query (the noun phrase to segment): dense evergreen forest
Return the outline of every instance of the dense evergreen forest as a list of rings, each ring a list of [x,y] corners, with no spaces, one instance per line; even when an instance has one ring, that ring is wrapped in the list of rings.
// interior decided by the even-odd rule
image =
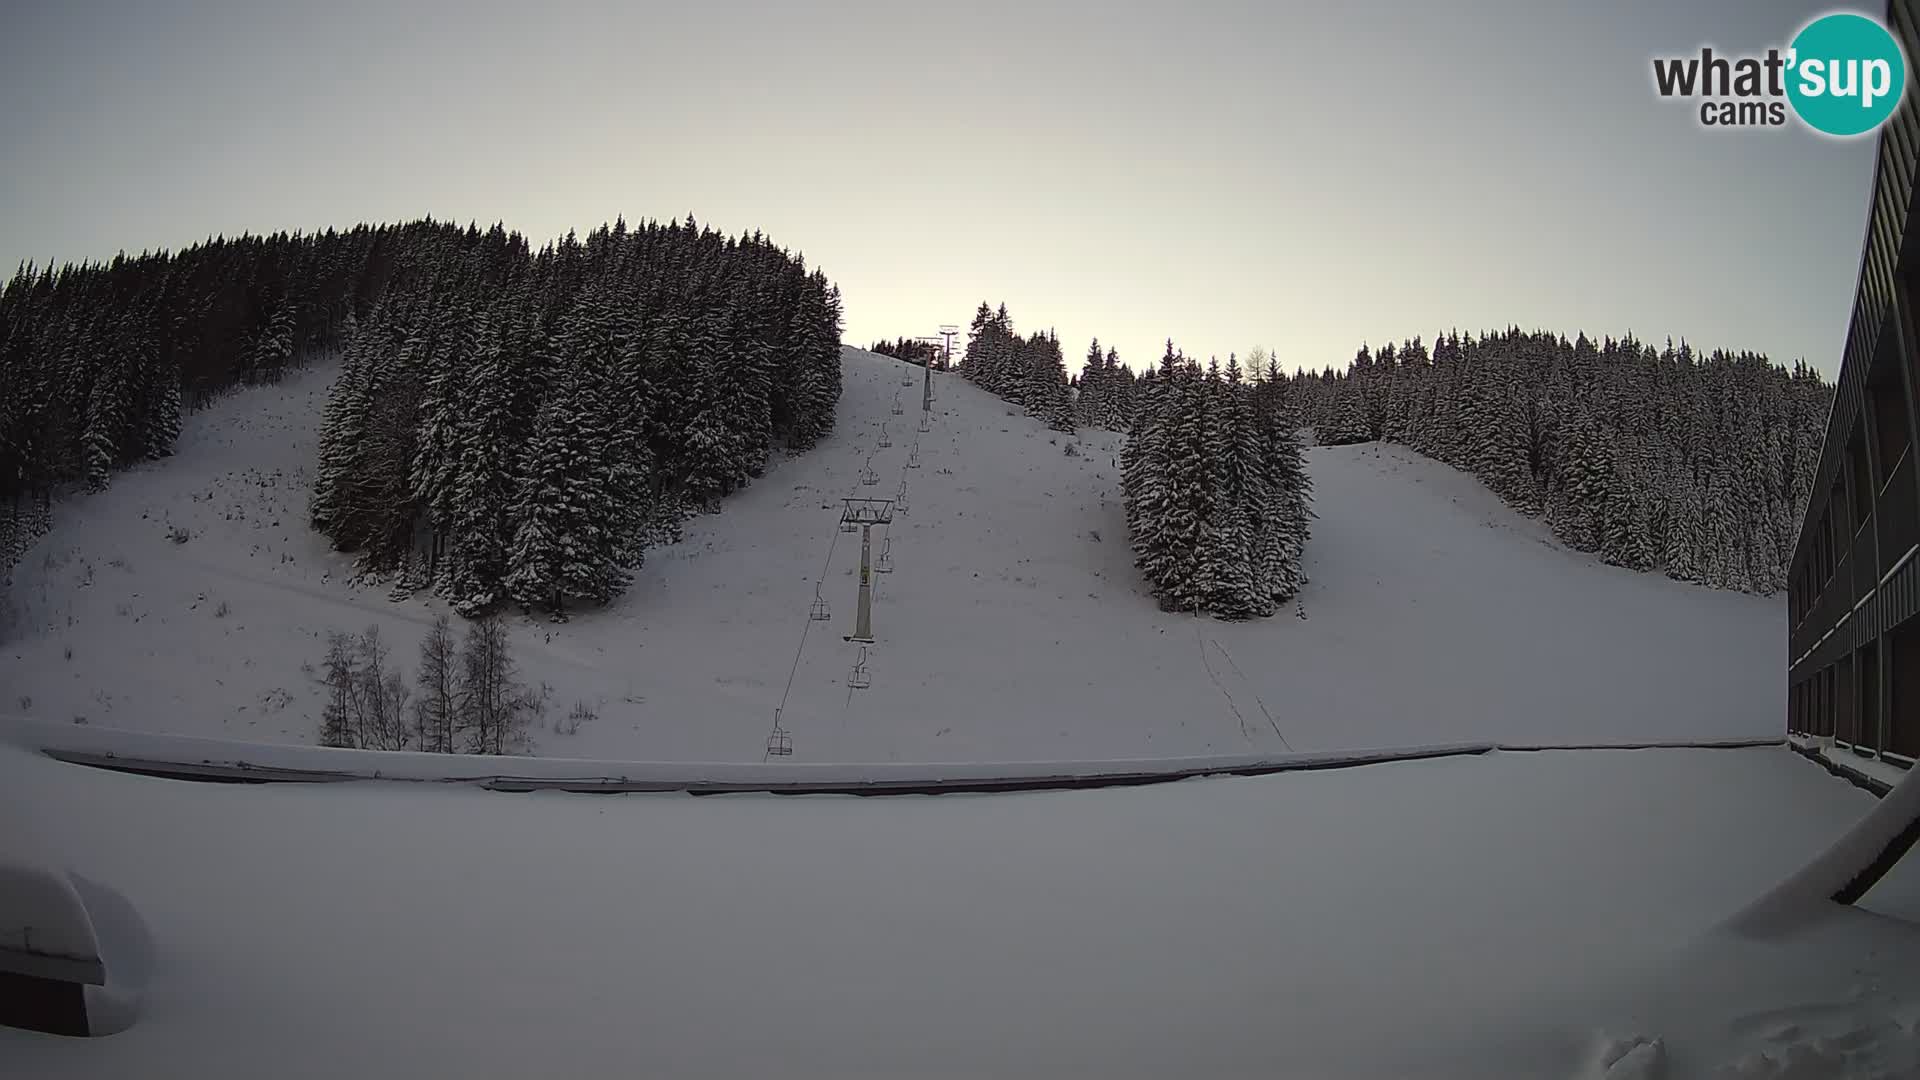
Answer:
[[[18,272],[0,292],[0,565],[9,564],[46,526],[56,492],[106,486],[117,469],[169,453],[185,413],[233,387],[274,381],[309,356],[338,353],[342,367],[326,411],[310,507],[313,525],[371,567],[441,593],[470,615],[510,602],[554,612],[617,594],[648,544],[759,473],[774,450],[806,448],[830,427],[839,391],[839,294],[823,275],[758,234],[730,239],[691,221],[607,226],[533,250],[518,233],[433,222],[209,240],[181,251]],[[1722,588],[1777,592],[1806,501],[1832,389],[1803,364],[1788,370],[1757,356],[1511,330],[1361,350],[1346,370],[1284,375],[1255,361],[1241,380],[1261,417],[1292,415],[1329,444],[1389,439],[1475,474],[1521,512],[1543,515],[1561,540],[1616,564]],[[1171,401],[1212,425],[1214,377],[1186,360],[1138,375],[1094,341],[1079,373],[1069,378],[1057,335],[1016,333],[1007,309],[979,305],[959,371],[1060,431],[1079,426],[1164,433]],[[874,349],[925,364],[933,347],[903,338]],[[1197,602],[1169,585],[1173,604]]]
[[[1324,444],[1390,439],[1474,474],[1518,511],[1543,515],[1559,540],[1614,564],[1707,585],[1768,595],[1781,589],[1813,480],[1833,389],[1802,362],[1789,370],[1752,353],[1698,355],[1685,343],[1657,349],[1629,337],[1601,341],[1510,329],[1476,336],[1453,334],[1437,340],[1430,356],[1419,339],[1370,351],[1364,345],[1345,372],[1302,373],[1289,379],[1289,390]]]
[[[1004,303],[995,311],[982,301],[970,327],[967,347],[958,368],[963,376],[980,387],[1025,409],[1054,430],[1069,431],[1074,428],[1071,390],[1060,343],[1051,332],[1038,332],[1023,338],[1014,331],[1012,321]]]
[[[1129,430],[1138,406],[1140,383],[1130,368],[1119,361],[1117,351],[1110,348],[1103,354],[1097,338],[1092,341],[1081,372],[1070,379],[1074,394],[1074,419],[1081,426],[1118,431]]]
[[[1756,353],[1697,353],[1685,342],[1657,349],[1628,336],[1600,340],[1510,329],[1477,335],[1447,334],[1429,350],[1419,338],[1373,351],[1363,346],[1346,368],[1284,374],[1261,349],[1249,358],[1243,381],[1269,414],[1293,416],[1327,446],[1379,440],[1398,442],[1477,476],[1518,511],[1543,517],[1560,541],[1620,566],[1714,587],[1771,595],[1783,588],[1787,564],[1808,499],[1834,389],[1803,362],[1787,369]],[[1148,410],[1172,401],[1203,402],[1182,379],[1211,383],[1190,360],[1178,359],[1172,380],[1153,370],[1138,376],[1095,339],[1077,376],[1060,378],[1058,341],[1049,333],[1018,336],[1005,307],[981,304],[961,371],[976,383],[1062,429],[1075,425],[1134,433],[1165,428]],[[1155,586],[1183,610],[1193,602],[1180,588]],[[1202,481],[1198,464],[1192,477],[1172,482],[1176,491]]]
[[[689,223],[605,228],[544,252],[468,264],[387,292],[350,337],[323,421],[311,509],[313,525],[344,550],[363,551],[371,566],[401,569],[471,614],[507,601],[560,614],[574,601],[603,603],[619,592],[650,542],[670,534],[680,520],[760,475],[773,449],[806,449],[831,427],[840,389],[839,298],[824,276],[757,236],[731,241]]]
[[[1311,486],[1299,437],[1300,421],[1284,395],[1285,382],[1274,369],[1258,382],[1247,382],[1236,357],[1230,356],[1224,372],[1216,361],[1204,368],[1177,353],[1170,341],[1159,368],[1135,382],[1138,404],[1122,458],[1126,518],[1136,562],[1163,609],[1207,613],[1227,620],[1270,616],[1305,583],[1300,560],[1309,531]]]
[[[945,364],[940,355],[941,346],[923,340],[911,339],[901,336],[890,342],[883,340],[874,342],[869,351],[921,366],[931,365],[937,370],[944,370]]]
[[[72,486],[104,487],[117,468],[170,453],[184,410],[193,408],[232,386],[276,380],[301,354],[337,345],[347,315],[372,303],[395,272],[398,253],[455,229],[424,223],[342,233],[213,239],[181,251],[38,269],[23,265],[0,294],[0,568],[9,564],[47,525],[53,495]]]
[[[0,477],[7,551],[15,555],[43,525],[52,495],[69,485],[105,486],[115,468],[169,452],[182,410],[234,386],[277,379],[293,362],[322,350],[339,350],[342,364],[325,413],[311,500],[311,520],[339,549],[363,553],[365,565],[438,590],[468,615],[511,601],[559,613],[573,600],[603,601],[618,591],[649,541],[758,473],[775,448],[804,449],[830,429],[840,388],[838,292],[825,277],[758,234],[732,239],[688,221],[606,226],[533,252],[518,233],[428,222],[214,241],[180,251],[49,270],[22,269],[0,296]]]

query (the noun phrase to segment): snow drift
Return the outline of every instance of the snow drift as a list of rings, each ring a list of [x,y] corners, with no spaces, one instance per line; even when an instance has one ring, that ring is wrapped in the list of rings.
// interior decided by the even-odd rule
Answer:
[[[183,1075],[274,1076],[801,1075],[1581,1077],[1604,1045],[1660,1039],[1673,1076],[1712,1075],[1712,1069],[1788,1059],[1836,1062],[1819,1076],[1892,1070],[1915,1045],[1920,945],[1908,923],[1920,906],[1881,908],[1792,943],[1733,941],[1712,934],[1719,919],[1814,854],[1874,800],[1779,749],[1492,754],[1328,772],[1190,781],[1149,787],[935,799],[515,795],[401,784],[195,785],[79,768],[0,746],[0,786],[40,812],[47,843],[89,880],[110,885],[136,903],[158,947],[142,1021],[116,1037],[82,1042],[0,1030],[0,1059],[21,1076]]]

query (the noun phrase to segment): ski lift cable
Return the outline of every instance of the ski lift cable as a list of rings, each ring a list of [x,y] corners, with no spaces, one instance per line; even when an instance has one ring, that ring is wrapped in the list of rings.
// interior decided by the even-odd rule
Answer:
[[[802,632],[800,646],[796,653],[782,697],[780,709],[784,708],[797,674],[798,664],[804,651],[804,644],[813,619],[809,619]],[[843,705],[841,729],[843,739],[853,696],[858,688],[851,679]],[[816,583],[816,592],[830,571],[832,554],[840,530],[836,528],[834,538],[830,543],[827,560]],[[903,494],[908,488],[909,466],[904,460],[899,473],[899,489]],[[875,601],[880,598],[884,576],[876,573],[870,584]],[[890,550],[890,524],[882,524],[883,550]],[[860,659],[856,661],[856,669],[864,668],[867,652],[863,646]],[[871,473],[872,458],[877,455],[870,453],[867,457],[867,465],[862,472]],[[916,452],[919,444],[917,439],[914,444]]]
[[[762,761],[769,760],[774,737],[780,729],[780,718],[787,704],[800,660],[804,653],[804,645],[814,620],[809,609],[808,617],[803,621],[802,632],[779,705],[776,709],[774,727],[769,736],[768,750]],[[832,558],[840,531],[836,525],[830,538],[828,551],[820,573],[814,581],[816,598],[830,570]]]
[[[769,735],[767,752],[763,756],[763,762],[771,757],[774,740],[781,729],[780,719],[791,695],[791,688],[797,677],[798,664],[804,655],[805,642],[815,620],[810,607],[780,700],[780,704],[776,709],[773,731]],[[831,569],[832,558],[841,529],[836,527],[829,543],[828,551],[821,570],[814,583],[816,599]],[[908,473],[911,466],[903,461],[899,476],[899,491],[904,495],[908,487]],[[855,688],[850,685],[846,701],[843,705],[843,728]],[[875,600],[879,598],[882,576],[876,574],[872,586]],[[883,524],[883,543],[890,548],[890,527]],[[871,473],[872,458],[876,455],[869,453],[867,459],[867,468],[862,471]],[[914,451],[918,451],[918,440],[914,440]],[[882,420],[882,432],[886,423]]]
[[[872,600],[877,604],[882,598],[883,583],[890,572],[879,572],[876,564],[876,570],[870,581],[870,585]],[[880,525],[882,542],[882,556],[891,559],[887,554],[890,549],[890,523]]]
[[[848,678],[848,685],[850,689],[865,689],[871,686],[871,678],[868,666],[869,655],[867,647],[863,645]]]
[[[903,463],[900,471],[897,501],[903,499],[908,489],[908,476],[910,465]],[[890,550],[890,523],[882,526],[883,532],[883,544],[889,546],[883,550]],[[873,595],[876,602],[880,597],[880,575],[876,574],[873,584]],[[917,439],[914,445],[916,453],[918,444]]]
[[[848,722],[850,717],[851,704],[855,690],[850,680],[843,706],[838,736],[839,746],[844,756],[846,742]]]

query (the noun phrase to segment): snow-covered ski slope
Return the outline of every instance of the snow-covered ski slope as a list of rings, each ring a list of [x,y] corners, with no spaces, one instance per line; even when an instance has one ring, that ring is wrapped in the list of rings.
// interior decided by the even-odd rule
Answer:
[[[1542,525],[1513,514],[1473,479],[1394,445],[1312,449],[1318,518],[1305,556],[1312,581],[1288,613],[1256,623],[1228,624],[1159,612],[1131,568],[1115,461],[1122,438],[1107,431],[1060,437],[952,374],[938,374],[930,432],[917,433],[920,369],[848,348],[837,431],[811,453],[781,460],[716,514],[690,521],[683,543],[655,549],[623,598],[561,624],[515,617],[516,653],[527,679],[554,687],[554,715],[584,700],[599,714],[575,735],[541,729],[534,750],[555,756],[664,761],[758,761],[791,672],[785,719],[796,762],[1078,760],[1372,748],[1478,739],[1580,743],[1774,736],[1782,730],[1784,604],[1615,569],[1556,545]],[[117,476],[110,490],[63,505],[55,528],[16,567],[0,639],[0,710],[58,722],[278,742],[313,742],[322,699],[315,677],[327,632],[378,625],[407,669],[439,601],[349,583],[351,561],[305,527],[306,481],[331,368],[319,368],[281,385],[242,392],[189,419],[176,457]],[[906,481],[910,508],[876,536],[896,569],[877,578],[869,689],[849,689],[859,543],[836,528],[842,497],[893,497]],[[822,569],[833,619],[809,624],[806,614]],[[870,454],[877,484],[860,483]],[[906,467],[917,439],[921,467]]]

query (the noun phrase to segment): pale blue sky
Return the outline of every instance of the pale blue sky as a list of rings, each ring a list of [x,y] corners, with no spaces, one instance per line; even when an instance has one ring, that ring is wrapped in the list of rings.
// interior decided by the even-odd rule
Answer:
[[[1649,73],[1653,55],[1780,45],[1823,5],[1768,0],[1309,4],[912,3],[448,4],[103,3],[12,3],[0,39],[0,264],[102,257],[227,233],[436,217],[506,223],[539,241],[613,218],[695,216],[729,232],[759,228],[824,268],[844,289],[850,343],[966,323],[979,300],[1007,301],[1022,329],[1054,325],[1075,361],[1095,333],[1138,367],[1170,336],[1197,356],[1268,345],[1289,365],[1344,361],[1359,342],[1513,323],[1753,349],[1835,371],[1858,265],[1874,143],[1828,141],[1795,127],[1731,135],[1702,130],[1691,106],[1655,98]]]

